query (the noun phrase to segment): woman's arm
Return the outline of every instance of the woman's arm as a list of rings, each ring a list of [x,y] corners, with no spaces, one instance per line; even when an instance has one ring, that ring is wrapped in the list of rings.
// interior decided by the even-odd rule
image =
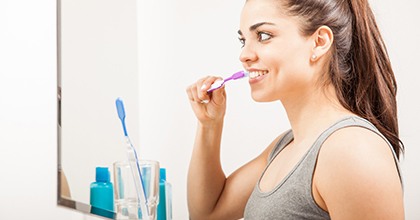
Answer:
[[[216,141],[220,138],[217,131],[221,128],[204,128],[199,126],[189,169],[188,178],[188,206],[191,219],[216,219],[220,220],[227,219],[238,219],[243,217],[245,206],[263,170],[267,164],[267,159],[270,152],[278,141],[280,136],[273,141],[258,157],[243,166],[226,178],[220,163],[220,142]]]
[[[191,220],[197,219],[201,220],[210,219],[214,220],[233,219],[241,218],[247,201],[256,183],[267,163],[268,155],[278,139],[278,138],[270,144],[262,154],[237,170],[227,178],[223,172],[220,160],[220,148],[223,126],[223,120],[225,112],[226,98],[224,88],[216,90],[209,96],[206,91],[214,81],[219,78],[213,77],[207,77],[198,81],[187,89],[187,93],[193,110],[198,120],[196,135],[191,159],[189,169],[187,183],[187,191],[188,207]],[[202,103],[202,100],[208,100],[208,103]]]
[[[337,220],[350,219],[367,220],[375,219],[388,220],[395,220],[404,219],[403,193],[401,183],[394,159],[390,148],[382,138],[373,132],[363,128],[355,127],[350,127],[335,132],[324,144],[320,152],[314,178],[314,195],[316,200],[318,194],[320,199],[318,204],[329,212],[332,219]]]

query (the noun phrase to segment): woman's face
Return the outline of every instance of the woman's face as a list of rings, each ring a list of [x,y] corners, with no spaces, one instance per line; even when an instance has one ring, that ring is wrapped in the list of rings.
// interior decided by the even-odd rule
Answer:
[[[240,59],[245,69],[250,72],[250,82],[252,96],[254,100],[264,102],[294,98],[298,98],[310,91],[308,89],[314,82],[310,58],[314,47],[314,41],[309,37],[305,37],[301,35],[297,18],[285,15],[284,11],[276,0],[248,0],[242,11],[239,34],[243,47],[240,55]]]

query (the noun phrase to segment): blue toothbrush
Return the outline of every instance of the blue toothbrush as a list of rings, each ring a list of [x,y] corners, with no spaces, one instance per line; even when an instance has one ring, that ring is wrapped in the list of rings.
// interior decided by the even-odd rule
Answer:
[[[134,179],[136,191],[142,215],[142,219],[149,220],[149,213],[147,205],[147,199],[145,191],[141,172],[136,151],[128,135],[125,122],[125,116],[126,118],[124,106],[122,99],[117,98],[116,103],[117,111],[123,127],[124,135],[126,140],[127,146],[127,153],[130,166]]]

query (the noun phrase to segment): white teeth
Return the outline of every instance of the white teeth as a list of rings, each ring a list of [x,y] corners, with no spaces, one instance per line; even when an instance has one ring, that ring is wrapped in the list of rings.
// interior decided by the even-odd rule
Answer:
[[[249,72],[249,77],[252,79],[256,78],[260,76],[264,75],[268,73],[268,71],[252,71],[254,72]]]

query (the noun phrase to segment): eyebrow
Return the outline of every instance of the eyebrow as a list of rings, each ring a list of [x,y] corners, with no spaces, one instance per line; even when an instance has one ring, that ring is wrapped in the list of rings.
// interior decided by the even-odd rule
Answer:
[[[257,23],[249,27],[249,30],[252,31],[256,30],[257,28],[263,25],[275,25],[274,23],[268,22],[260,22],[258,23]],[[240,30],[238,30],[238,34],[242,35],[242,31]]]

